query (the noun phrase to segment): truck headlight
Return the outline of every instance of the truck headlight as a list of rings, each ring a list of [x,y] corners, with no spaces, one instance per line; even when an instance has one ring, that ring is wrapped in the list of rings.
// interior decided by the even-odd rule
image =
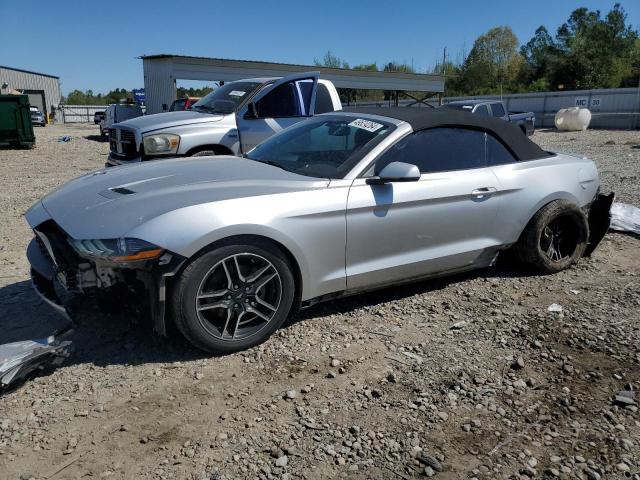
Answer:
[[[70,239],[69,241],[73,247],[81,257],[92,259],[101,259],[116,262],[132,262],[155,259],[162,255],[163,249],[153,244],[140,239],[130,238],[120,238],[118,239],[88,240],[80,240]]]
[[[154,134],[143,137],[144,153],[150,155],[160,155],[173,154],[177,153],[180,138],[178,135],[170,134]]]

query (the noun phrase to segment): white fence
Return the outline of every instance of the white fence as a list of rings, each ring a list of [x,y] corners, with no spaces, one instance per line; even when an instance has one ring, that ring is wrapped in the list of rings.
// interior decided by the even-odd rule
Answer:
[[[458,100],[481,99],[502,99],[505,103],[508,111],[514,112],[521,111],[533,111],[536,118],[536,128],[554,128],[554,117],[559,109],[577,106],[590,109],[593,117],[589,128],[616,129],[640,129],[640,88],[620,88],[618,89],[602,89],[571,91],[545,92],[500,95],[489,95],[465,97],[447,97],[443,99],[445,103]],[[382,100],[375,102],[358,102],[357,106],[390,106],[391,102]],[[405,106],[415,103],[413,100],[400,100],[399,105]],[[432,106],[438,106],[437,100],[427,102]]]
[[[94,114],[97,112],[104,112],[108,105],[59,105],[58,111],[56,113],[56,121],[59,121],[63,123],[94,123]]]
[[[620,129],[640,129],[640,88],[619,88],[617,89],[603,89],[530,93],[503,95],[502,99],[505,103],[508,111],[533,111],[536,117],[536,127],[553,127],[555,115],[559,109],[577,106],[590,109],[593,117],[589,128]],[[445,99],[445,103],[449,101],[479,98],[500,99],[502,97],[496,96],[457,97],[449,97]]]

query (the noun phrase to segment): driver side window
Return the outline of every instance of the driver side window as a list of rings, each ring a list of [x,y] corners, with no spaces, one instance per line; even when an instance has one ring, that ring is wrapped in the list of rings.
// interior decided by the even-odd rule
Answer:
[[[470,169],[486,167],[485,152],[485,132],[460,128],[434,128],[416,132],[400,140],[376,160],[375,171],[376,176],[386,165],[392,162],[403,162],[413,164],[419,167],[421,173],[430,173]]]
[[[256,103],[256,110],[259,118],[274,118],[293,117],[308,116],[310,107],[313,85],[313,80],[309,79],[303,79],[285,83],[275,88]]]

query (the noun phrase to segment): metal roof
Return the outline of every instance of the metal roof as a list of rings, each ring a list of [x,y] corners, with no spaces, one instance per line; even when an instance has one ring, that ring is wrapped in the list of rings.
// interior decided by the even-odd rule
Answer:
[[[310,71],[320,71],[322,78],[330,80],[339,88],[354,88],[411,91],[443,93],[445,77],[441,75],[414,73],[359,70],[261,61],[229,59],[167,54],[141,55],[140,57],[145,63],[157,61],[161,64],[164,60],[173,64],[174,78],[201,80],[209,80],[214,72],[221,76],[215,80],[228,81],[252,77],[275,76],[282,76],[290,73]]]
[[[58,79],[60,77],[52,75],[21,69],[0,65],[0,68],[3,69],[11,70],[24,73],[42,76]]]

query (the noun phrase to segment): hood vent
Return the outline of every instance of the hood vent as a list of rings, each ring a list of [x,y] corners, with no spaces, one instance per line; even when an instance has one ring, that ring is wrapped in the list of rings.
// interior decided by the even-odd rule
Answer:
[[[129,188],[123,187],[113,187],[102,191],[98,193],[101,196],[108,199],[115,199],[123,195],[131,195],[137,193]]]
[[[116,187],[109,189],[113,192],[118,193],[124,195],[130,195],[136,193],[136,192],[124,187]]]

